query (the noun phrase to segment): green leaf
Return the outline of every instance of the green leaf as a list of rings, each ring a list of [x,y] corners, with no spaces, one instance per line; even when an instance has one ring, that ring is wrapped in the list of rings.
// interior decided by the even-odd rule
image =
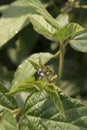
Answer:
[[[31,22],[29,20],[29,15],[30,13],[34,13],[35,12],[32,8],[31,6],[30,8],[29,2],[26,0],[20,0],[22,1],[18,0],[20,1],[16,1],[11,4],[6,10],[4,10],[3,14],[0,20],[0,31],[1,29],[0,34],[0,47],[2,46],[9,40],[13,37],[22,29]]]
[[[62,27],[68,24],[69,22],[69,15],[67,14],[62,14],[62,13],[58,15],[56,19],[57,20],[60,27]]]
[[[11,112],[7,110],[5,110],[2,115],[2,119],[0,121],[0,130],[18,130],[16,121]]]
[[[59,27],[58,23],[57,22],[48,12],[45,8],[43,4],[38,0],[37,1],[33,0],[29,0],[29,2],[32,8],[38,13],[52,25],[53,27],[58,29]]]
[[[29,56],[31,53],[33,49],[33,48],[36,44],[39,37],[39,34],[38,33],[34,31],[33,26],[32,28],[31,24],[30,24],[27,26],[19,32],[17,41],[16,41],[14,46],[11,45],[8,49],[8,55],[10,59],[16,66],[20,64],[21,62],[21,61],[25,60],[25,58]]]
[[[34,61],[30,59],[31,60],[29,60],[32,65],[34,68],[34,69],[38,70],[39,68],[39,64]]]
[[[11,95],[19,92],[23,92],[32,93],[37,92],[43,89],[44,85],[44,82],[42,81],[37,80],[39,81],[35,81],[35,79],[33,78],[29,78],[29,79],[22,83],[14,89],[12,89],[8,94],[7,92],[7,96],[9,93]]]
[[[47,86],[43,88],[45,88],[45,90],[51,98],[53,101],[56,107],[60,112],[64,117],[64,111],[61,100],[60,101],[60,97],[57,91],[58,88],[54,85],[52,84],[47,84]]]
[[[1,6],[0,7],[0,13],[4,13],[2,12],[7,9],[9,5],[3,5]]]
[[[20,130],[31,130],[29,127],[29,125],[28,120],[24,119],[22,119],[22,121],[20,123]]]
[[[29,123],[29,129],[34,130],[42,130],[40,129],[47,130],[87,130],[87,106],[85,106],[71,98],[65,95],[60,91],[60,97],[63,104],[64,109],[65,113],[65,117],[61,116],[61,115],[50,98],[49,98],[48,94],[44,91],[41,93],[42,92],[31,94],[30,94],[26,101],[24,109],[25,113]]]
[[[3,105],[1,106],[11,109],[13,109],[17,108],[17,104],[15,99],[13,98],[15,97],[11,97],[11,96],[4,94],[9,92],[6,87],[0,84],[0,105]]]
[[[51,40],[55,40],[52,38],[52,34],[56,31],[56,29],[52,27],[53,26],[49,24],[43,17],[39,15],[34,15],[36,14],[32,15],[34,14],[30,15],[30,20],[33,25],[35,30],[39,33],[46,37],[47,38]],[[38,19],[39,19],[39,20],[38,21]]]
[[[74,49],[81,52],[87,52],[87,31],[82,31],[84,32],[81,32],[73,36],[72,37],[70,41],[70,46]]]
[[[25,0],[20,0],[22,1],[18,0],[20,1],[16,1],[11,4],[9,4],[11,5],[5,8],[8,8],[4,10],[3,13],[3,14],[0,20],[0,29],[3,31],[0,31],[0,47],[7,43],[10,39],[14,37],[17,33],[30,23],[29,16],[30,14],[34,15],[32,14],[39,14],[45,18],[43,19],[45,19],[51,24],[52,24],[53,27],[58,28],[59,25],[58,25],[56,20],[51,16],[45,8],[46,7],[42,4],[41,3],[39,0],[38,1],[32,0],[29,1]]]
[[[32,60],[36,62],[37,64],[39,62],[39,58],[41,57],[42,63],[45,64],[46,63],[53,58],[53,55],[49,53],[36,53],[38,54],[34,54],[32,55],[28,58],[21,64],[19,66],[14,76],[14,79],[12,85],[12,89],[13,89],[19,85],[19,84],[24,82],[26,80],[30,78],[34,75],[36,71],[33,66],[30,62],[29,60]]]
[[[53,37],[57,40],[64,41],[65,40],[74,34],[83,30],[84,30],[83,27],[76,23],[70,23],[61,28],[56,32],[53,34]]]

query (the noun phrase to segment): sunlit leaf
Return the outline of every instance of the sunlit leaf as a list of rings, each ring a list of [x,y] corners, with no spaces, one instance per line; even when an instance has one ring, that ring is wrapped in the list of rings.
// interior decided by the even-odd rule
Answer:
[[[4,10],[3,14],[0,20],[0,31],[1,29],[0,34],[0,47],[2,46],[9,40],[13,37],[23,28],[30,23],[29,19],[29,15],[30,13],[34,13],[35,12],[30,6],[28,1],[26,0],[20,0],[22,1],[18,0],[20,1],[16,1],[11,4],[6,10]]]
[[[84,30],[83,27],[76,23],[70,23],[61,28],[56,32],[53,34],[53,37],[57,40],[64,41],[65,40],[74,34],[83,30]]]
[[[43,5],[39,0],[35,1],[36,0],[29,0],[29,2],[32,8],[38,13],[52,25],[53,27],[58,29],[59,27],[58,23],[57,22],[48,12]],[[39,21],[39,20],[38,19],[38,21]]]
[[[30,78],[30,79],[25,81],[25,82],[22,83],[14,89],[12,89],[9,93],[8,91],[7,95],[13,95],[13,94],[22,92],[31,93],[37,92],[41,90],[43,90],[44,84],[44,82],[40,81],[35,81],[35,79]]]
[[[2,115],[2,119],[0,121],[0,130],[18,130],[16,121],[11,112],[7,110],[5,110]]]
[[[33,25],[35,30],[39,33],[46,37],[47,38],[51,40],[55,40],[52,38],[52,34],[57,30],[51,26],[53,25],[50,25],[42,16],[38,15],[33,14],[35,15],[30,15],[30,20]],[[39,20],[38,21],[38,19],[39,19]]]
[[[33,67],[37,70],[39,69],[39,64],[34,61],[30,59],[31,60],[29,60]]]
[[[30,62],[29,60],[32,60],[36,62],[37,64],[39,61],[40,56],[42,60],[43,65],[44,64],[46,63],[53,58],[53,55],[49,53],[36,53],[38,54],[34,54],[32,55],[28,58],[21,64],[19,66],[16,72],[15,73],[13,83],[12,89],[19,85],[21,83],[30,78],[34,75],[36,71],[33,66]]]
[[[69,15],[67,14],[59,14],[56,19],[57,20],[59,25],[61,26],[59,27],[62,27],[68,24],[69,22]]]
[[[15,43],[15,48],[14,46],[10,46],[8,49],[8,55],[11,60],[15,65],[19,65],[21,62],[22,61],[27,57],[28,57],[29,53],[30,55],[31,53],[33,49],[33,48],[37,42],[38,38],[39,38],[39,34],[35,32],[32,26],[31,27],[31,23],[30,25],[26,27],[22,30],[20,31],[18,39]]]
[[[38,0],[39,1],[31,0],[30,1],[24,0],[19,1],[21,0],[13,2],[10,6],[6,7],[6,8],[3,12],[3,14],[0,20],[0,29],[3,31],[0,31],[0,47],[4,45],[6,43],[12,38],[22,29],[30,23],[29,16],[30,14],[34,15],[32,14],[37,14],[35,15],[39,14],[44,17],[43,18],[45,21],[45,19],[51,24],[52,24],[53,27],[58,28],[58,26],[59,26],[57,22],[48,12],[45,8],[45,6],[41,4],[42,3]]]
[[[3,5],[1,6],[0,7],[0,13],[4,13],[2,12],[7,9],[9,5]]]
[[[81,32],[73,36],[70,41],[70,46],[74,49],[81,52],[87,52],[87,31],[82,31],[84,32]]]

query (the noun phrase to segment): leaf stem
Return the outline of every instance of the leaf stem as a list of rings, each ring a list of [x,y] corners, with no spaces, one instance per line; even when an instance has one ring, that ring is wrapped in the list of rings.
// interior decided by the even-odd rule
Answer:
[[[57,58],[60,54],[60,50],[59,50],[54,54],[53,58]],[[66,42],[65,43],[63,46],[64,49],[68,43],[68,41]]]
[[[11,111],[13,114],[16,114],[20,112],[22,110],[19,108],[16,109]]]
[[[61,77],[63,68],[64,56],[65,49],[66,45],[70,42],[68,42],[69,38],[65,43],[61,41],[60,42],[60,49],[55,53],[53,58],[57,58],[59,55],[60,60],[59,61],[59,67],[58,70],[59,68],[58,75],[58,81]]]
[[[75,5],[74,8],[78,8],[87,9],[87,5]]]
[[[61,77],[63,68],[64,56],[64,48],[63,43],[64,42],[60,41],[60,57],[59,64],[59,68],[58,75],[60,79]]]

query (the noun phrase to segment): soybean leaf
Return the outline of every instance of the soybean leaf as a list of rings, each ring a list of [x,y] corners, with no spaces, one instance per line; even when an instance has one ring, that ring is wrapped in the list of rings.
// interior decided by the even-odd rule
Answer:
[[[37,80],[39,81],[35,81],[35,79],[33,78],[31,78],[22,83],[14,89],[12,90],[8,93],[7,92],[7,96],[9,93],[10,95],[21,92],[25,92],[30,93],[37,92],[41,90],[43,90],[44,84],[44,82]]]
[[[32,26],[31,27],[31,23],[28,27],[27,25],[24,29],[23,28],[19,34],[19,38],[18,39],[15,43],[15,47],[13,47],[13,46],[8,48],[8,53],[9,57],[14,64],[19,65],[21,62],[22,61],[27,57],[30,55],[28,54],[31,54],[33,48],[36,44],[39,37],[39,34],[35,32]]]
[[[15,98],[8,95],[4,94],[9,92],[7,88],[1,84],[0,85],[0,105],[2,105],[2,106],[10,109],[14,109],[17,108],[17,104],[15,99],[13,99]]]
[[[56,29],[57,28],[58,28],[59,25],[58,25],[56,20],[53,18],[52,17],[47,11],[45,8],[45,6],[41,4],[42,3],[38,0],[39,1],[31,0],[30,1],[24,0],[18,0],[20,1],[16,1],[12,3],[8,8],[3,11],[3,14],[0,20],[0,29],[3,31],[0,31],[0,47],[2,46],[12,38],[22,29],[30,23],[29,16],[31,14],[38,14],[38,13],[42,15],[44,18],[45,19],[51,23],[53,27],[54,25]]]
[[[30,62],[37,71],[39,68],[39,64],[32,60],[29,60]]]
[[[0,130],[18,130],[16,121],[11,112],[7,110],[5,110],[2,115],[2,117],[0,121]]]
[[[51,40],[55,40],[52,38],[52,34],[57,30],[51,26],[53,25],[50,25],[42,16],[38,15],[33,14],[35,15],[30,15],[30,20],[33,25],[35,30],[39,33],[46,37],[47,38]],[[38,19],[39,19],[39,20],[38,21]]]
[[[70,46],[74,49],[81,52],[87,52],[87,31],[82,31],[82,32],[75,34],[77,35],[72,36],[71,40],[70,41]]]
[[[67,14],[62,14],[62,13],[58,15],[56,19],[57,20],[59,25],[61,26],[59,27],[62,27],[68,24],[69,22],[69,15]]]
[[[20,123],[20,130],[31,130],[29,127],[28,120],[24,119],[22,119],[22,121]]]
[[[0,7],[0,13],[4,13],[2,12],[7,9],[9,5],[3,5],[1,6]]]
[[[34,13],[35,12],[32,8],[31,6],[30,8],[29,2],[26,0],[19,0],[14,2],[8,7],[8,8],[4,10],[3,14],[0,20],[0,29],[3,31],[0,31],[0,47],[2,46],[9,40],[13,37],[23,28],[30,23],[29,19],[29,15],[30,13]]]
[[[56,108],[53,102],[49,97],[47,93],[44,91],[41,93],[42,92],[30,94],[26,101],[24,108],[24,111],[29,123],[29,129],[34,130],[42,130],[40,129],[47,130],[52,130],[50,129],[57,130],[87,130],[87,106],[85,106],[71,98],[63,94],[61,91],[59,92],[61,100],[62,101],[65,113],[65,117],[61,116],[61,115],[57,109]]]
[[[46,63],[53,58],[53,55],[49,53],[36,53],[38,54],[34,54],[32,55],[28,58],[21,64],[19,66],[15,73],[14,78],[12,85],[12,89],[13,89],[21,83],[30,78],[34,75],[36,71],[33,66],[30,62],[29,60],[35,61],[37,64],[39,61],[40,56],[42,60],[43,65],[44,64]]]
[[[57,22],[48,12],[45,8],[43,4],[38,0],[37,1],[33,0],[29,0],[29,2],[32,8],[38,13],[42,16],[43,16],[43,18],[47,20],[53,27],[58,29],[59,27],[58,23]]]
[[[57,40],[64,41],[65,40],[74,34],[83,30],[84,30],[83,27],[76,23],[70,23],[61,28],[56,32],[53,34],[53,37]]]
[[[60,97],[57,91],[58,88],[54,85],[52,84],[47,84],[47,86],[43,88],[45,88],[45,90],[51,98],[53,101],[56,107],[60,112],[64,117],[64,111],[61,100],[60,101]]]

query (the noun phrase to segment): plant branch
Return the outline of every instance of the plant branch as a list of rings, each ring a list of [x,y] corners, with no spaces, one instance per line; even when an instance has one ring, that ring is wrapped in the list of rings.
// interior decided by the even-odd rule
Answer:
[[[11,111],[13,114],[16,114],[20,112],[22,110],[19,108],[16,109]]]
[[[74,8],[78,8],[87,9],[87,5],[75,5]]]
[[[58,50],[54,55],[53,59],[54,58],[57,58],[60,54],[60,50]],[[65,43],[63,46],[64,49],[68,43],[68,41],[66,42]]]
[[[59,68],[58,75],[60,79],[61,77],[63,68],[64,56],[64,47],[63,42],[60,41],[60,55],[59,64]]]

